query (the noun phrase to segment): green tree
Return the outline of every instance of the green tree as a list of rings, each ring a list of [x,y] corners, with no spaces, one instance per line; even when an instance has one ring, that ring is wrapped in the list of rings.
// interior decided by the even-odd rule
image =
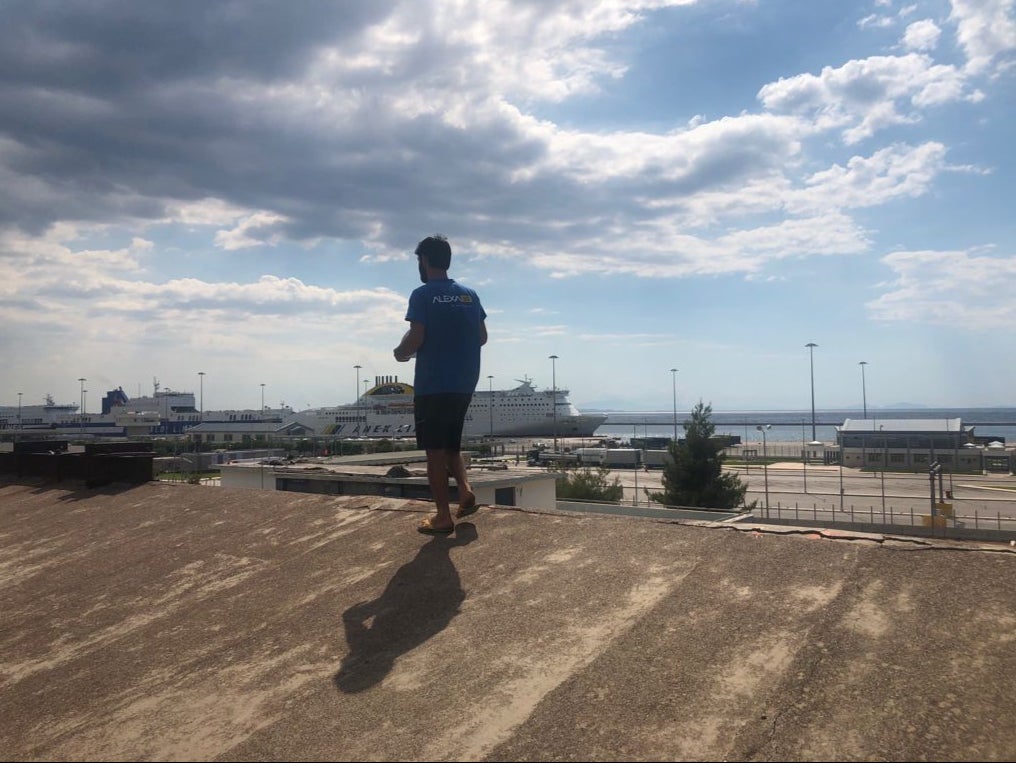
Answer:
[[[557,499],[579,501],[601,501],[618,502],[623,498],[623,487],[616,475],[613,482],[609,482],[610,469],[603,467],[583,467],[576,469],[561,469],[562,477],[558,479],[556,490]]]
[[[712,408],[700,401],[684,424],[686,435],[683,442],[672,442],[668,448],[671,458],[664,468],[662,478],[663,491],[648,495],[651,499],[669,506],[683,506],[716,509],[731,509],[742,505],[747,488],[737,475],[723,472],[724,456],[721,445],[713,439],[715,428],[711,421]]]

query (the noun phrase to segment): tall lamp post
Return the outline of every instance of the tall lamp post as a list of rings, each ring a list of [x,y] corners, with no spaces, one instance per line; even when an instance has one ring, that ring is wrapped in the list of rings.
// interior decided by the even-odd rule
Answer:
[[[78,378],[80,386],[80,417],[83,417],[85,412],[84,391],[84,382],[88,380],[83,377]]]
[[[488,374],[489,398],[488,396],[489,418],[489,436],[493,438],[493,403],[492,382],[493,376]]]
[[[553,425],[554,447],[555,454],[558,450],[557,429],[557,407],[556,384],[556,365],[557,355],[550,355],[549,357],[552,361],[552,389]]]
[[[672,378],[673,408],[673,424],[674,434],[673,438],[675,445],[678,441],[677,422],[676,390],[676,374],[679,369],[671,368]]]
[[[357,376],[356,385],[354,392],[354,402],[356,406],[355,411],[355,416],[357,420],[357,428],[360,424],[359,420],[361,415],[360,406],[360,371],[362,366],[357,363],[354,367]]]
[[[883,446],[882,463],[881,486],[882,511],[883,523],[885,520],[885,511],[886,507],[885,500],[885,471],[887,464],[888,455],[887,440],[883,432],[884,424],[880,424],[879,427],[880,434],[882,434]]]
[[[19,431],[22,427],[22,392],[18,392],[18,425]]]
[[[203,421],[203,378],[206,372],[200,371],[198,372],[199,378],[200,393],[199,400],[199,421]]]
[[[839,482],[840,504],[840,510],[844,512],[844,494],[843,471],[843,448],[841,446],[839,452]]]
[[[636,454],[636,461],[633,465],[634,482],[633,505],[638,505],[638,457]],[[633,422],[633,441],[635,438],[637,425]],[[623,496],[623,490],[622,492],[622,498]]]
[[[816,432],[815,413],[814,382],[813,359],[813,349],[819,345],[810,342],[805,345],[809,350],[810,358],[811,382],[811,413],[812,435],[812,443],[817,442]]]
[[[807,483],[807,470],[808,454],[807,447],[805,443],[805,423],[802,418],[802,455],[803,477],[803,485],[804,493],[808,494]]]
[[[859,365],[861,369],[862,383],[863,418],[867,420],[866,395],[865,372],[865,367],[868,363],[865,361],[860,361]]]
[[[263,419],[265,408],[264,399],[265,383],[260,383],[261,391],[261,416]]]
[[[767,476],[767,454],[766,433],[771,427],[771,425],[768,424],[764,425],[756,425],[756,429],[762,433],[763,443],[763,458],[764,474],[765,496],[765,505],[768,518],[769,504],[768,479]]]

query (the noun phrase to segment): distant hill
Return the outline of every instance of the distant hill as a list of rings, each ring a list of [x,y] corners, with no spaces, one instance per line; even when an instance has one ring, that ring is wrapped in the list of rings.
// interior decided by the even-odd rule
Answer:
[[[576,407],[581,411],[585,413],[599,413],[613,411],[621,411],[634,409],[631,401],[619,399],[601,399],[593,401],[575,403]]]
[[[575,406],[584,413],[626,412],[634,411],[641,412],[653,411],[663,413],[671,410],[670,406],[662,405],[641,405],[629,400],[617,398],[602,398],[597,400],[583,401],[576,401]],[[929,409],[927,405],[919,403],[901,402],[895,404],[874,406],[869,404],[867,410],[910,410]],[[819,410],[862,410],[862,405],[859,401],[856,406],[834,407],[824,407]],[[768,411],[785,410],[777,407],[751,407],[742,410],[762,410]],[[684,415],[688,412],[685,408],[679,407],[679,413]],[[713,409],[716,413],[724,412],[728,409],[721,411]],[[786,410],[804,410],[791,408]]]

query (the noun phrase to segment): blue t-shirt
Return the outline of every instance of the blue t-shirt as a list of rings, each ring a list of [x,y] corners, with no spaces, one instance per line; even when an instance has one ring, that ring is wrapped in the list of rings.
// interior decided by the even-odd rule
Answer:
[[[425,329],[425,339],[416,354],[414,387],[416,395],[448,393],[474,393],[478,381],[480,370],[480,328],[486,314],[475,291],[456,283],[453,279],[435,279],[415,289],[410,296],[406,320],[423,324]]]

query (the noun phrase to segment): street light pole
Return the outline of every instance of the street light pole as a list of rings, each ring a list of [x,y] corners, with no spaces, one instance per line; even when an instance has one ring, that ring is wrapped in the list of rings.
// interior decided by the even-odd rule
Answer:
[[[860,361],[859,364],[861,369],[862,381],[863,416],[867,420],[866,395],[865,372],[866,361]]]
[[[816,433],[815,414],[814,382],[813,359],[813,349],[819,345],[810,342],[805,345],[809,349],[810,357],[811,381],[811,411],[812,433],[812,442],[817,441]]]
[[[198,372],[199,378],[200,389],[199,406],[199,421],[203,421],[203,378],[206,372],[200,371]]]
[[[18,392],[18,429],[21,430],[23,426],[22,419],[22,392]]]
[[[260,383],[261,391],[261,411],[260,416],[263,420],[265,407],[264,402],[264,397],[265,383]]]
[[[763,443],[763,458],[764,474],[765,496],[765,505],[768,518],[769,506],[769,497],[767,471],[767,448],[766,433],[771,427],[771,425],[756,425],[756,429],[762,433]]]
[[[633,505],[638,505],[638,464],[637,462],[638,458],[637,454],[633,466],[634,478],[634,482]],[[637,425],[633,422],[633,440],[637,434],[636,429]],[[639,452],[636,449],[636,454]]]
[[[357,376],[356,385],[354,392],[355,416],[356,420],[356,427],[360,428],[360,422],[359,420],[361,415],[360,406],[360,373],[361,365],[357,364],[353,366],[355,367]]]
[[[79,377],[78,379],[80,386],[80,403],[81,411],[80,409],[79,419],[83,417],[85,412],[84,391],[84,382],[88,380],[83,377]]]
[[[883,523],[885,519],[885,511],[886,507],[885,502],[885,471],[887,464],[888,455],[887,440],[883,432],[884,425],[880,423],[879,428],[880,434],[882,434],[883,444],[882,472],[881,477],[881,489],[882,507]]]
[[[677,422],[676,390],[676,374],[679,369],[671,368],[672,378],[673,406],[673,423],[674,435],[673,439],[675,444],[678,442]]]
[[[802,459],[803,473],[804,493],[808,494],[807,483],[807,466],[808,456],[807,447],[805,443],[805,423],[802,418]]]
[[[492,382],[493,376],[488,374],[489,398],[488,396],[489,418],[489,435],[491,439],[493,436],[493,401]]]
[[[841,443],[839,450],[839,481],[840,503],[840,510],[844,512],[844,495],[843,472],[843,467],[844,449]]]
[[[552,355],[548,358],[552,360],[552,387],[553,425],[554,447],[555,454],[558,450],[557,429],[557,404],[556,381],[556,365],[557,355]]]

